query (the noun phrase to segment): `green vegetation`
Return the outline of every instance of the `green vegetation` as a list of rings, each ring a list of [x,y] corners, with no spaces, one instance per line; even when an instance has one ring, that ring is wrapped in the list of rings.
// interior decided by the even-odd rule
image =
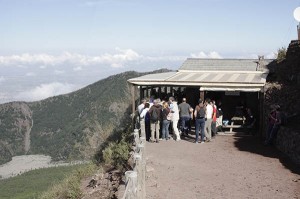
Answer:
[[[67,175],[71,175],[75,172],[81,171],[87,167],[89,168],[91,166],[83,165],[75,165],[73,166],[62,166],[58,167],[46,168],[30,171],[18,176],[7,179],[0,180],[0,198],[14,199],[29,199],[40,198],[40,195],[45,191],[52,185],[54,185],[62,181]]]
[[[90,164],[83,167],[79,168],[75,170],[69,175],[60,183],[56,184],[50,188],[47,192],[43,193],[40,197],[42,199],[52,199],[56,198],[65,199],[75,199],[80,198],[82,197],[82,193],[80,187],[80,183],[83,178],[87,176],[92,174],[97,168],[95,164]]]
[[[279,48],[277,52],[277,57],[276,60],[277,58],[277,63],[281,62],[282,61],[286,58],[287,49],[284,47],[280,48]]]
[[[90,157],[96,153],[96,148],[104,142],[109,135],[117,129],[121,129],[124,122],[129,118],[130,102],[131,95],[127,84],[127,80],[137,76],[138,74],[134,72],[127,72],[107,78],[75,92],[66,95],[50,98],[30,105],[33,111],[33,117],[34,125],[31,132],[31,153],[40,153],[50,155],[55,160],[64,160],[81,159]],[[98,137],[94,138],[95,134]]]
[[[130,147],[128,143],[127,143],[123,140],[119,141],[121,142],[111,142],[103,151],[103,155],[104,163],[107,164],[112,165],[118,169],[121,170],[125,167],[126,168],[125,164],[126,166],[129,157],[129,153]]]

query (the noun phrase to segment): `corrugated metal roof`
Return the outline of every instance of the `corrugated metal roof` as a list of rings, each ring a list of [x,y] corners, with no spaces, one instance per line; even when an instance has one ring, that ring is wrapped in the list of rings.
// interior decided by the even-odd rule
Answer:
[[[167,72],[165,73],[160,73],[150,74],[135,78],[128,80],[129,82],[134,81],[164,81],[169,78],[176,74],[178,72]]]
[[[178,71],[180,72],[172,72],[156,74],[147,75],[140,77],[127,80],[132,84],[141,85],[198,85],[203,85],[209,83],[222,84],[222,83],[245,84],[257,84],[264,85],[266,78],[266,74],[262,73],[240,73],[234,72],[228,73],[216,72],[184,72]]]
[[[256,71],[258,67],[258,60],[256,59],[212,59],[192,58],[188,58],[182,65],[179,69],[179,71],[186,70],[191,71],[189,70],[196,71]],[[264,59],[262,62],[266,65],[270,63],[270,62],[274,60],[267,59]]]
[[[178,72],[171,72],[155,74],[146,75],[141,77],[130,79],[127,81],[135,85],[163,85],[186,86],[197,86],[208,89],[218,89],[224,90],[228,89],[250,91],[250,90],[255,91],[262,90],[265,84],[268,70],[261,71],[257,71],[257,64],[258,60],[225,59],[191,59],[186,60],[181,67]],[[273,60],[265,60],[266,65]]]
[[[210,83],[214,82],[221,83],[247,83],[251,84],[262,83],[266,82],[264,77],[262,77],[262,73],[237,73],[233,72],[233,73],[212,72],[211,72],[176,72],[178,73],[164,80],[166,82],[194,82],[205,83],[203,82]]]

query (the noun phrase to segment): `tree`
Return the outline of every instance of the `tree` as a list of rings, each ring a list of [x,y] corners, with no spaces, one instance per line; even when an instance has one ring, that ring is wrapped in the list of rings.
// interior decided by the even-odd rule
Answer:
[[[281,62],[282,61],[286,58],[287,49],[284,47],[280,48],[279,47],[277,54],[277,63]]]

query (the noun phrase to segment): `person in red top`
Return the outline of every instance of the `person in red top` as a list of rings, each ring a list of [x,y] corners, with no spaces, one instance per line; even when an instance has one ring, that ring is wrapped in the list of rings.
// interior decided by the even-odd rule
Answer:
[[[217,109],[216,105],[215,100],[212,100],[213,111],[212,122],[211,126],[212,130],[212,136],[214,139],[217,133],[216,123],[217,119]]]
[[[276,136],[280,126],[281,122],[280,111],[279,112],[280,106],[278,105],[272,105],[271,108],[271,113],[270,111],[268,122],[269,122],[267,132],[266,139],[264,144],[267,145],[272,145],[273,143],[273,141]]]

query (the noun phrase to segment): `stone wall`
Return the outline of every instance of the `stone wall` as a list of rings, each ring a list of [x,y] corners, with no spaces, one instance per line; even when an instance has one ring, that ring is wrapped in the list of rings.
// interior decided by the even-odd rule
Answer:
[[[298,131],[292,130],[288,128],[282,126],[279,131],[277,137],[276,147],[281,151],[291,158],[292,160],[298,164],[300,164],[300,132]]]

